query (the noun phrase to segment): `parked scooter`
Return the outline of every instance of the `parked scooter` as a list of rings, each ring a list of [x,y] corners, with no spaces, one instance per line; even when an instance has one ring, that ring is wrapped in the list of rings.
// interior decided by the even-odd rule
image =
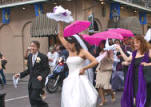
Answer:
[[[65,64],[65,59],[63,55],[62,57],[60,57],[56,66],[54,69],[52,74],[49,74],[46,80],[46,88],[47,92],[52,93],[56,92],[59,86],[62,86],[63,81],[68,75],[68,67],[66,63]]]

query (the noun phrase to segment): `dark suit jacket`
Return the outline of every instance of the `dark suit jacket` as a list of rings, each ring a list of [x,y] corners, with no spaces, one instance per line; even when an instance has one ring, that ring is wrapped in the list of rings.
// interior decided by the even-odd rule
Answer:
[[[28,69],[21,73],[20,74],[20,78],[22,78],[28,75],[30,75],[29,81],[28,84],[28,88],[40,89],[44,87],[45,85],[45,80],[46,78],[49,73],[50,69],[49,70],[48,58],[47,56],[39,52],[37,58],[39,59],[40,57],[40,61],[38,60],[36,60],[34,66],[32,64],[32,54],[29,54],[28,58],[28,62],[27,65]],[[37,78],[38,76],[42,76],[43,80],[42,78],[42,81],[39,81]]]

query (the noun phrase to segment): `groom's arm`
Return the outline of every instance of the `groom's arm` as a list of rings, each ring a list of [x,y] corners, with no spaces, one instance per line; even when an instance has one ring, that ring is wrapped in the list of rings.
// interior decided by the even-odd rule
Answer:
[[[25,71],[20,73],[20,78],[23,78],[29,74],[29,70],[28,69],[26,70]]]

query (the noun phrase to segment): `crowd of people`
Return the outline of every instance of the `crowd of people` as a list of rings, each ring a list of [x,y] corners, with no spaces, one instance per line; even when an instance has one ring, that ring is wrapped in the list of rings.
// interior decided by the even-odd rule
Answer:
[[[101,98],[101,101],[100,106],[103,106],[107,100],[105,98],[105,94],[107,93],[111,94],[112,98],[112,102],[116,101],[115,100],[115,92],[118,91],[123,91],[124,87],[124,81],[126,78],[126,71],[127,73],[129,62],[128,64],[124,62],[124,60],[121,55],[120,52],[116,51],[111,51],[113,50],[107,51],[104,50],[106,41],[104,39],[96,49],[97,50],[93,52],[96,52],[95,57],[98,58],[99,58],[99,64],[97,66],[96,70],[94,70],[94,72],[96,71],[96,87],[98,90],[99,94]],[[110,45],[116,44],[121,47],[124,52],[129,56],[132,54],[132,49],[133,39],[131,38],[125,38],[125,39],[121,41],[116,39],[110,39],[109,42]]]
[[[150,91],[151,87],[151,71],[150,73],[151,65],[151,47],[150,43],[145,40],[143,36],[127,37],[122,40],[114,39],[108,39],[109,45],[113,45],[116,44],[116,49],[105,50],[105,46],[108,40],[102,40],[98,46],[91,46],[85,41],[81,35],[77,34],[70,37],[63,37],[63,23],[59,22],[59,32],[58,37],[61,43],[59,46],[55,44],[50,46],[48,53],[45,55],[39,52],[40,47],[40,43],[37,41],[32,41],[30,46],[27,50],[25,54],[25,59],[27,59],[27,70],[24,71],[15,75],[16,78],[20,77],[21,78],[25,77],[26,75],[30,75],[29,84],[28,83],[29,97],[31,107],[48,107],[48,104],[42,99],[46,94],[44,90],[45,85],[45,81],[48,74],[53,72],[53,70],[57,63],[59,57],[64,56],[69,69],[68,77],[65,78],[62,88],[61,107],[96,107],[98,95],[101,99],[101,103],[100,101],[99,106],[103,106],[107,102],[106,95],[111,95],[112,102],[116,102],[116,91],[124,91],[121,100],[121,107],[131,107],[135,106],[140,107],[151,107],[151,95]],[[5,66],[8,63],[4,56],[0,53],[0,71],[1,77],[0,82],[6,85],[6,79],[4,74]]]
[[[123,91],[123,95],[121,101],[122,107],[133,107],[134,105],[138,105],[144,101],[144,107],[150,107],[151,103],[151,95],[150,91],[151,87],[151,80],[149,76],[151,75],[149,71],[151,67],[150,52],[150,47],[151,49],[150,43],[144,40],[143,36],[137,36],[133,38],[125,38],[122,40],[113,39],[109,39],[109,44],[111,45],[116,44],[116,50],[104,50],[106,42],[105,40],[101,41],[98,47],[94,46],[90,46],[89,44],[84,41],[80,35],[77,35],[81,38],[88,48],[88,51],[82,50],[84,48],[77,44],[79,44],[75,36],[66,38],[63,38],[60,33],[60,40],[63,45],[55,45],[50,47],[48,54],[43,56],[43,54],[39,56],[39,50],[40,46],[39,42],[35,41],[32,42],[30,47],[25,54],[25,58],[28,59],[27,63],[28,69],[22,73],[15,75],[21,78],[29,74],[32,76],[37,75],[37,80],[42,81],[43,79],[42,85],[38,85],[38,83],[33,79],[35,82],[31,81],[32,79],[30,77],[29,83],[29,87],[30,101],[31,105],[39,104],[46,105],[41,107],[46,107],[48,106],[46,102],[42,101],[41,96],[45,94],[44,89],[44,82],[47,75],[52,72],[57,63],[60,56],[64,56],[67,64],[69,68],[69,71],[74,71],[79,72],[81,76],[80,78],[76,78],[76,73],[72,72],[69,72],[69,75],[64,81],[62,89],[62,107],[67,107],[72,104],[70,104],[72,101],[73,106],[73,100],[75,105],[87,104],[94,107],[96,106],[96,99],[99,94],[101,99],[100,106],[103,106],[107,101],[105,97],[107,95],[111,95],[112,102],[116,102],[116,91]],[[37,69],[41,69],[38,67],[35,69],[31,68],[31,65],[34,66],[34,62],[30,62],[30,55],[32,60],[38,61],[38,59],[33,59],[32,57],[34,50],[35,52],[35,56],[39,58],[40,62],[42,60],[41,57],[45,59],[45,65],[41,65],[35,64],[40,67],[46,71],[42,73]],[[5,70],[5,65],[8,61],[0,53],[0,66],[0,72],[2,77],[1,82],[6,85],[6,79],[3,70]],[[84,99],[82,104],[78,99],[73,99],[70,94],[74,94],[75,91],[77,98],[85,96],[94,98],[92,99]],[[82,75],[87,75],[88,81],[81,77]],[[33,70],[39,73],[39,74],[30,73]],[[84,60],[89,60],[86,66]],[[90,71],[94,74],[88,75]],[[35,91],[35,88],[40,89]],[[81,90],[76,90],[78,87]],[[94,68],[89,71],[90,68]],[[37,97],[38,94],[41,97]],[[83,107],[89,107],[88,105]],[[71,90],[68,89],[70,86]],[[35,46],[37,50],[35,51]],[[40,74],[43,76],[38,76]],[[74,91],[73,87],[76,89]],[[143,90],[143,95],[141,94]],[[69,99],[71,99],[70,103]]]

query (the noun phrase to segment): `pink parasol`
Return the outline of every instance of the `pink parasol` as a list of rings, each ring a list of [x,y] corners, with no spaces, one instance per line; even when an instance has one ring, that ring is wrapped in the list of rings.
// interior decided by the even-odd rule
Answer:
[[[82,34],[80,35],[84,38],[85,37],[89,37],[91,35],[86,34]]]
[[[91,23],[88,21],[75,21],[75,22],[67,26],[64,30],[64,37],[72,36],[73,35],[81,32],[85,30],[89,27]]]
[[[100,38],[92,36],[86,36],[84,35],[83,37],[85,41],[87,41],[90,45],[94,45],[98,46],[102,40],[106,40],[104,38]]]
[[[116,28],[118,29],[111,29],[108,31],[113,32],[119,33],[124,37],[133,37],[135,35],[129,30],[121,28]]]
[[[115,32],[108,31],[104,31],[104,32],[97,33],[91,36],[94,36],[98,38],[101,37],[99,38],[108,39],[106,38],[113,39],[118,39],[122,40],[123,38],[124,37],[120,34]]]

